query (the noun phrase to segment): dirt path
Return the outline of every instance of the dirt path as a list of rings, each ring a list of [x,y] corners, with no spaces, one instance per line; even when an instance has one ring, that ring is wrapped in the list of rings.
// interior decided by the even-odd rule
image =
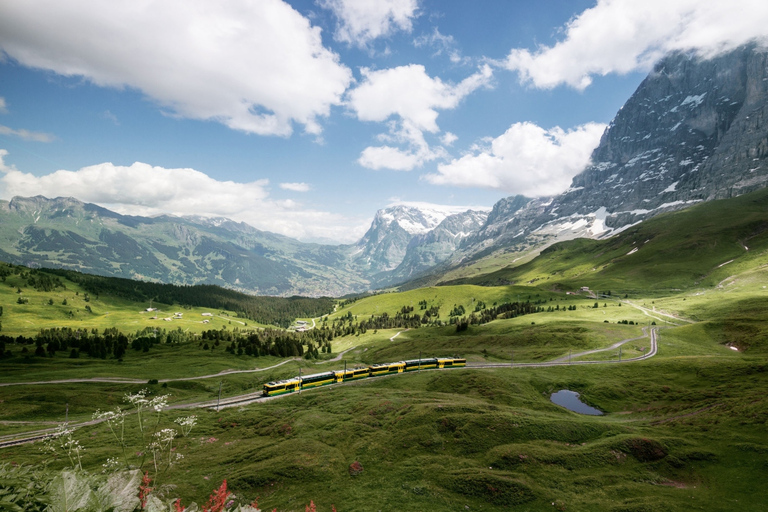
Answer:
[[[348,352],[357,348],[359,346],[355,346],[350,348],[339,353],[338,354],[338,355],[331,359],[324,361],[319,362],[315,362],[315,364],[325,364],[329,362],[333,362],[341,360],[344,355]]]
[[[665,313],[658,311],[649,309],[643,306],[640,306],[631,302],[632,301],[623,301],[623,302],[643,312],[645,315],[655,319],[661,322],[665,322],[675,326],[679,326],[681,324],[676,324],[668,320],[673,319],[680,322],[685,322],[691,324],[696,323],[695,321],[682,318],[671,314]],[[661,318],[653,315],[659,315],[667,318]]]
[[[395,334],[388,340],[393,341],[395,341],[393,340],[401,334],[401,333],[409,331],[411,329],[406,329],[402,331],[399,331]]]

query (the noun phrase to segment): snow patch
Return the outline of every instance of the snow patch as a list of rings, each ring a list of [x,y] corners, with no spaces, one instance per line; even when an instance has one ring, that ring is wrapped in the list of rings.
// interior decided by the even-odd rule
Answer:
[[[595,219],[588,231],[594,236],[605,232],[609,229],[605,224],[605,220],[608,214],[606,207],[601,207],[592,214],[595,218]]]
[[[634,248],[626,254],[629,255],[633,254],[637,252],[638,252],[639,249],[637,248],[638,247]]]
[[[694,108],[698,106],[702,103],[703,99],[707,93],[706,92],[700,95],[690,95],[686,97],[683,101],[680,106],[685,106],[690,105],[690,108]]]
[[[679,181],[677,181],[669,185],[664,191],[663,189],[662,193],[675,192],[676,190],[676,186],[678,185]]]

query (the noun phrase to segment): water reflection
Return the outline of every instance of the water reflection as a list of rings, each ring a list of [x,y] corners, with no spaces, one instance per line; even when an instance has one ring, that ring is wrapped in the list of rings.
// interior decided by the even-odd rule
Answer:
[[[603,415],[603,412],[580,401],[579,397],[579,393],[568,390],[561,390],[552,394],[550,398],[552,402],[577,413],[591,415]]]

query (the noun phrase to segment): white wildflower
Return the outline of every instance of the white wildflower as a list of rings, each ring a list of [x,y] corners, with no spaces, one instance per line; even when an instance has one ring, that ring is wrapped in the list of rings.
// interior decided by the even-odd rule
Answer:
[[[182,436],[187,437],[192,429],[196,424],[197,420],[197,416],[194,415],[186,417],[180,417],[173,421],[182,427]]]

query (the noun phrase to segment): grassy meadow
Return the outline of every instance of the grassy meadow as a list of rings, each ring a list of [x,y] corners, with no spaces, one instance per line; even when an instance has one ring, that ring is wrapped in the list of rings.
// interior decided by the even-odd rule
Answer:
[[[223,346],[203,351],[197,342],[153,346],[148,352],[129,350],[124,359],[70,358],[64,351],[45,357],[24,356],[10,344],[11,358],[0,359],[0,383],[79,379],[134,379],[126,382],[88,382],[0,386],[0,439],[53,427],[67,415],[72,423],[88,420],[97,409],[132,408],[123,397],[147,388],[150,398],[167,394],[170,407],[217,399],[220,387],[223,399],[257,391],[267,381],[352,366],[430,356],[460,356],[471,362],[544,362],[574,354],[573,360],[616,361],[619,348],[578,356],[580,352],[603,349],[624,340],[622,358],[638,357],[650,348],[642,328],[659,329],[657,356],[637,363],[424,371],[319,388],[256,404],[221,409],[173,409],[143,415],[148,431],[140,433],[137,414],[126,415],[125,457],[106,424],[82,426],[74,434],[83,447],[82,467],[99,476],[108,457],[150,472],[157,497],[201,503],[225,478],[238,503],[249,503],[258,496],[262,510],[303,511],[311,499],[320,511],[452,511],[456,510],[583,511],[764,511],[768,448],[768,361],[768,254],[748,199],[739,198],[745,216],[739,221],[728,220],[724,235],[705,237],[716,217],[702,216],[681,248],[696,247],[702,257],[675,256],[662,230],[675,230],[672,220],[685,211],[644,223],[639,231],[604,241],[573,241],[503,273],[527,285],[483,286],[464,284],[386,293],[340,302],[333,314],[313,319],[317,329],[341,319],[395,314],[403,308],[437,307],[442,325],[407,329],[375,329],[331,340],[332,351],[313,359],[245,356],[226,352]],[[0,284],[2,334],[31,336],[44,327],[116,328],[128,333],[149,326],[188,330],[247,328],[232,312],[215,311],[210,324],[201,324],[205,309],[159,304],[160,318],[182,311],[184,320],[150,320],[145,305],[105,296],[84,298],[85,292],[70,282],[48,293],[25,288],[13,274]],[[477,307],[519,301],[536,303],[544,311],[458,329],[449,323],[449,311],[461,305],[469,316]],[[183,459],[156,467],[147,447],[155,429],[178,428],[174,418],[197,414],[197,423],[187,437],[179,435],[173,445]],[[71,463],[61,451],[53,458],[36,444],[0,449],[0,463],[30,465],[53,474]],[[553,404],[549,395],[561,389],[577,391],[583,401],[606,414],[585,417]],[[595,297],[580,287],[613,293]],[[631,255],[646,258],[632,269]],[[228,370],[250,370],[246,373],[215,374]],[[641,238],[642,248],[628,254]],[[714,204],[724,217],[727,207]]]

